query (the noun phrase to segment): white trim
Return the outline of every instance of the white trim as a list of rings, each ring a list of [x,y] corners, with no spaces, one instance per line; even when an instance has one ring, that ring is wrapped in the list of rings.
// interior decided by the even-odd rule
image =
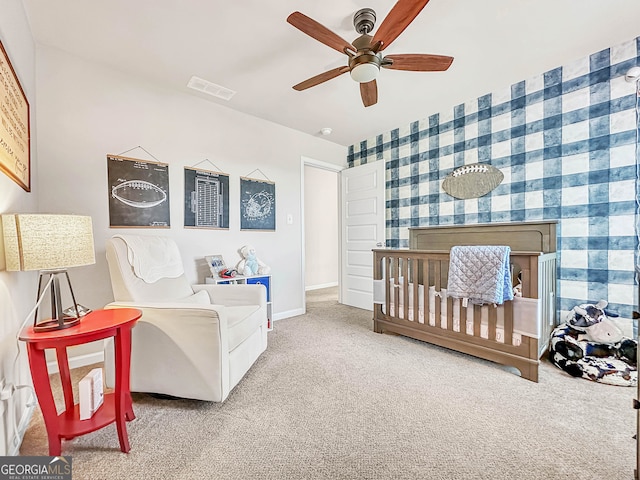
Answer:
[[[274,314],[274,319],[273,317],[274,322],[280,320],[297,316],[302,315],[305,313],[305,309],[293,309],[295,310],[291,310]]]
[[[30,423],[34,411],[37,404],[37,400],[35,395],[32,390],[29,390],[31,394],[31,399],[26,405],[16,432],[15,431],[11,443],[15,443],[10,448],[9,455],[14,456],[18,456],[21,445],[26,431]]]
[[[104,362],[104,354],[103,350],[98,352],[90,353],[82,355],[75,356],[68,359],[69,364],[69,368],[72,369]],[[57,361],[55,360],[47,363],[48,370],[50,374],[56,373],[59,371]]]
[[[301,156],[300,175],[300,200],[301,212],[300,231],[301,245],[301,278],[304,285],[306,270],[305,245],[305,187],[304,167],[307,166],[337,172],[338,192],[339,197],[338,201],[341,210],[342,209],[340,193],[340,172],[347,167],[343,165],[338,165],[318,160],[305,156]],[[306,289],[303,287],[301,301],[302,307],[301,315],[306,312]],[[342,241],[341,232],[341,216],[339,213],[338,218],[338,245],[340,246]],[[338,285],[341,281],[341,274],[339,269]],[[341,262],[340,253],[339,247],[339,262]]]
[[[309,291],[321,289],[338,286],[340,284],[337,282],[330,282],[330,283],[314,285],[305,287],[305,291]]]
[[[301,156],[302,165],[308,165],[313,167],[336,172],[342,171],[347,167],[339,165],[313,159],[309,157]]]
[[[343,302],[342,286],[344,281],[342,264],[345,260],[343,253],[343,242],[345,242],[345,236],[343,232],[344,226],[345,209],[344,198],[342,191],[343,174],[344,176],[345,169],[337,174],[338,188],[338,203],[339,207],[338,218],[338,260],[340,267],[338,270],[338,303],[342,304]]]

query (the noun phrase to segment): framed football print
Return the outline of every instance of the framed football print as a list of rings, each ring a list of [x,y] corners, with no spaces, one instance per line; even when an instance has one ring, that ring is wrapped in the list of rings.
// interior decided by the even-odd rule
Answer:
[[[170,222],[169,185],[168,164],[107,154],[109,199],[109,209],[110,227],[138,227],[169,228]]]

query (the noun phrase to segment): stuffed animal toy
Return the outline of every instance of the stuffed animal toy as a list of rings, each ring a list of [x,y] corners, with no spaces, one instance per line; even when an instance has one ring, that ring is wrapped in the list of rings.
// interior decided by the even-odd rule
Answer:
[[[623,386],[637,386],[637,342],[633,339],[625,338],[622,331],[607,317],[616,315],[605,310],[607,302],[603,300],[595,304],[581,304],[570,311],[566,322],[555,328],[552,333],[549,345],[549,359],[557,366],[572,376],[585,378],[597,382]]]
[[[604,299],[595,304],[582,304],[573,308],[569,314],[566,322],[574,329],[582,333],[582,339],[592,342],[612,344],[622,341],[623,333],[621,329],[608,318],[605,309],[608,304]],[[609,311],[609,316],[613,316]]]
[[[522,280],[522,272],[519,272],[517,276],[518,284],[514,287],[513,288],[513,293],[514,297],[522,297],[522,291],[523,287]]]
[[[236,267],[237,271],[246,276],[257,275],[265,275],[270,273],[270,267],[269,267],[257,258],[255,248],[250,245],[244,245],[239,251],[242,258]]]

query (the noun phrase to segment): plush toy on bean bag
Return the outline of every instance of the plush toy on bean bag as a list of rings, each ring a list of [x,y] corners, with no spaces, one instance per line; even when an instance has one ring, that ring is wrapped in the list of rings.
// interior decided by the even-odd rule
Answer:
[[[237,264],[236,268],[241,274],[246,276],[257,275],[265,275],[270,273],[270,267],[269,267],[257,258],[255,248],[250,245],[245,245],[239,250],[242,260]]]
[[[555,365],[571,375],[602,383],[624,386],[637,386],[637,341],[624,337],[623,333],[607,316],[606,309],[607,301],[601,301],[596,304],[582,304],[573,308],[565,322],[553,330],[549,346],[549,358]]]

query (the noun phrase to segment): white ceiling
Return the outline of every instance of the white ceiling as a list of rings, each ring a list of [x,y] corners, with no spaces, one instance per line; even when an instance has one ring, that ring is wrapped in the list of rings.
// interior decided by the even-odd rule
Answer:
[[[431,0],[417,18],[384,53],[432,53],[456,57],[449,71],[433,73],[382,70],[378,78],[379,99],[377,105],[366,108],[362,105],[358,85],[346,74],[300,93],[290,87],[323,71],[345,65],[347,57],[305,35],[285,21],[294,10],[302,12],[351,42],[358,36],[351,23],[354,12],[366,6],[376,10],[378,27],[396,1],[392,0],[252,0],[238,1],[202,0],[23,0],[36,43],[52,46],[145,79],[198,96],[227,107],[318,136],[322,127],[332,127],[333,133],[325,139],[346,146],[396,128],[593,53],[640,36],[640,0]],[[185,86],[193,74],[238,92],[229,102],[192,91]]]

